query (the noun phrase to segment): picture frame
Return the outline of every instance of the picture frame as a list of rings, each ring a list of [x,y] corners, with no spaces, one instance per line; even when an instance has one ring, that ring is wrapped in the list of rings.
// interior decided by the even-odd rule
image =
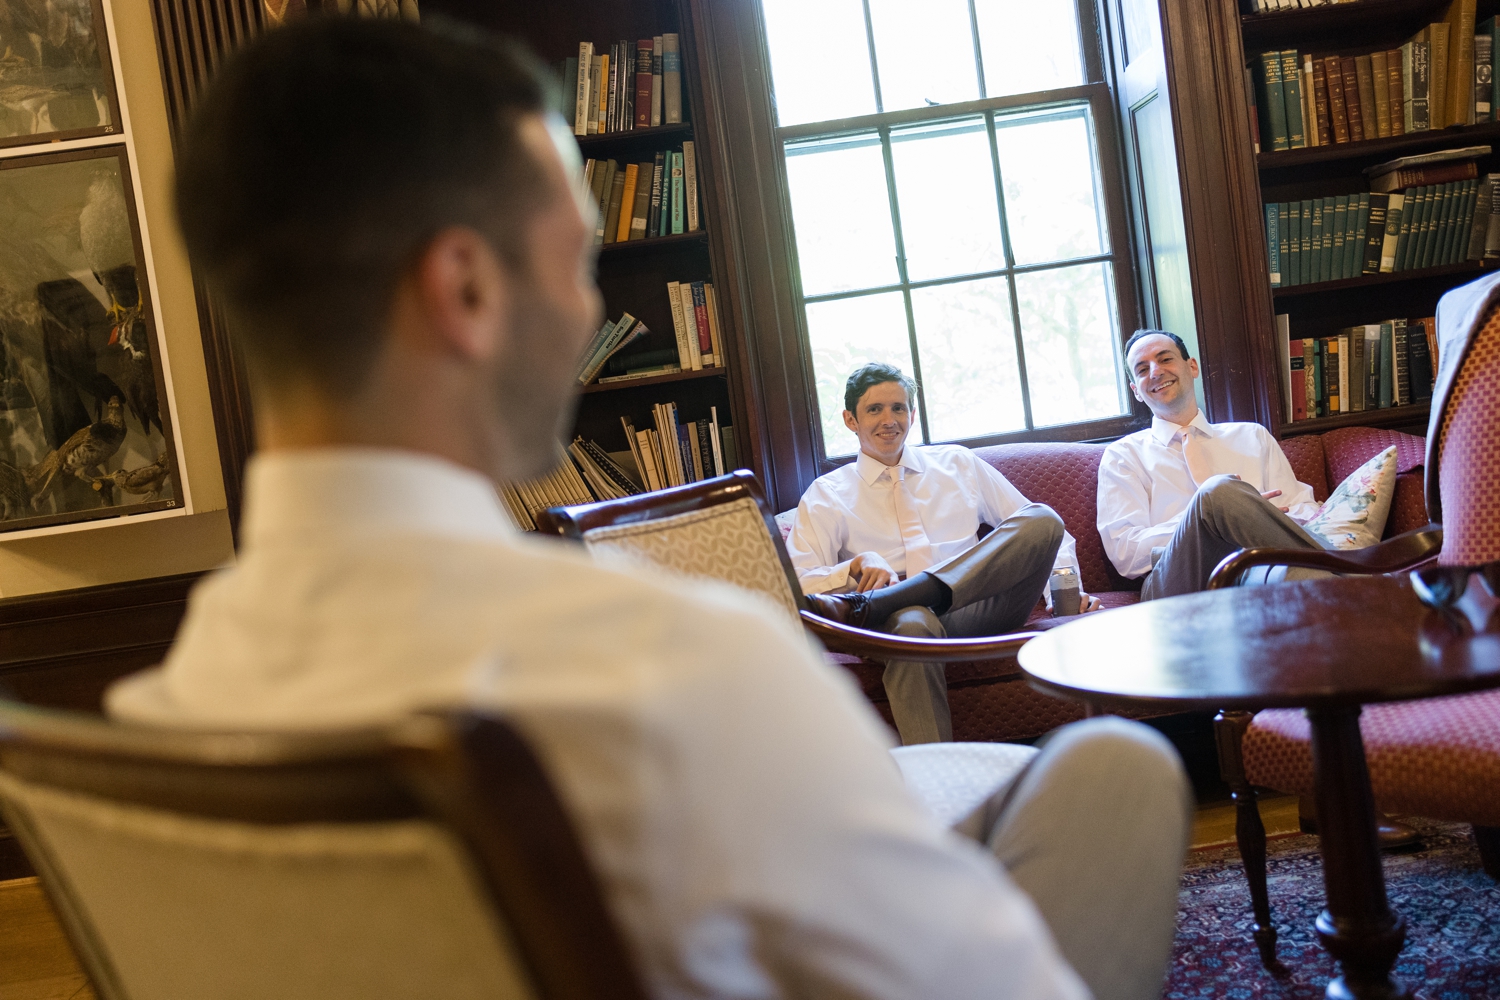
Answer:
[[[0,158],[0,533],[182,508],[184,496],[158,327],[126,148],[121,143]]]
[[[121,116],[102,0],[0,0],[0,149],[121,133]]]

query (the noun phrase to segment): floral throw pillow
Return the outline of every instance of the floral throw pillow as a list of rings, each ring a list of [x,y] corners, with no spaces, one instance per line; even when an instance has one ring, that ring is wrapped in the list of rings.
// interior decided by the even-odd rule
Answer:
[[[1375,456],[1348,476],[1333,492],[1315,517],[1304,525],[1305,529],[1329,549],[1348,550],[1371,546],[1378,543],[1384,531],[1393,496],[1397,473],[1396,447],[1392,446]]]

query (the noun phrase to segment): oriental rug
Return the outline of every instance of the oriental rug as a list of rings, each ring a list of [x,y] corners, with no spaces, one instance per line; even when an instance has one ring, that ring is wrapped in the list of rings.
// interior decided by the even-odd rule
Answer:
[[[1250,901],[1237,850],[1231,845],[1191,851],[1184,873],[1174,953],[1165,999],[1210,998],[1229,1000],[1320,1000],[1336,966],[1318,942],[1312,925],[1323,904],[1322,870],[1316,836],[1296,835],[1271,840],[1268,846],[1268,881],[1281,973],[1275,974],[1263,968],[1250,933]],[[1424,833],[1424,848],[1414,853],[1384,855],[1384,870],[1391,906],[1407,920],[1407,938],[1394,974],[1422,1000],[1465,1000],[1500,997],[1500,885],[1482,871],[1469,826],[1408,819]]]

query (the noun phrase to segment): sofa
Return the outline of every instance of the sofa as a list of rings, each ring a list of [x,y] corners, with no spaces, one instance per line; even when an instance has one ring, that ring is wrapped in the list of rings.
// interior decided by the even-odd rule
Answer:
[[[975,450],[1031,500],[1052,506],[1076,540],[1083,589],[1099,598],[1107,610],[1138,602],[1141,581],[1122,578],[1107,558],[1096,527],[1096,474],[1105,444],[1030,443],[991,446]],[[1037,693],[1026,683],[1014,658],[949,665],[947,678],[955,741],[1016,741],[1033,739],[1060,725],[1084,717],[1084,706]],[[1384,538],[1420,527],[1428,523],[1423,488],[1424,438],[1365,426],[1289,438],[1280,444],[1299,480],[1311,486],[1318,501],[1326,500],[1333,488],[1370,458],[1393,444],[1397,447],[1398,477]],[[888,721],[892,721],[882,682],[883,664],[836,653],[832,658],[852,673],[864,693]],[[1045,629],[1068,621],[1053,618],[1040,601],[1025,629]]]

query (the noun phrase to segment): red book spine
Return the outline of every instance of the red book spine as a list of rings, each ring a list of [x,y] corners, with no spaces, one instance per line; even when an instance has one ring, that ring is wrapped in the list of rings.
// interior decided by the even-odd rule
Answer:
[[[635,77],[634,124],[638,128],[651,127],[653,39],[641,39],[637,41]]]
[[[692,295],[700,352],[705,355],[713,354],[711,333],[708,319],[705,283],[701,281],[693,281],[690,286]]]
[[[1307,419],[1306,402],[1305,361],[1303,354],[1303,344],[1301,339],[1291,338],[1290,343],[1290,376],[1291,380],[1292,418],[1294,422]]]

